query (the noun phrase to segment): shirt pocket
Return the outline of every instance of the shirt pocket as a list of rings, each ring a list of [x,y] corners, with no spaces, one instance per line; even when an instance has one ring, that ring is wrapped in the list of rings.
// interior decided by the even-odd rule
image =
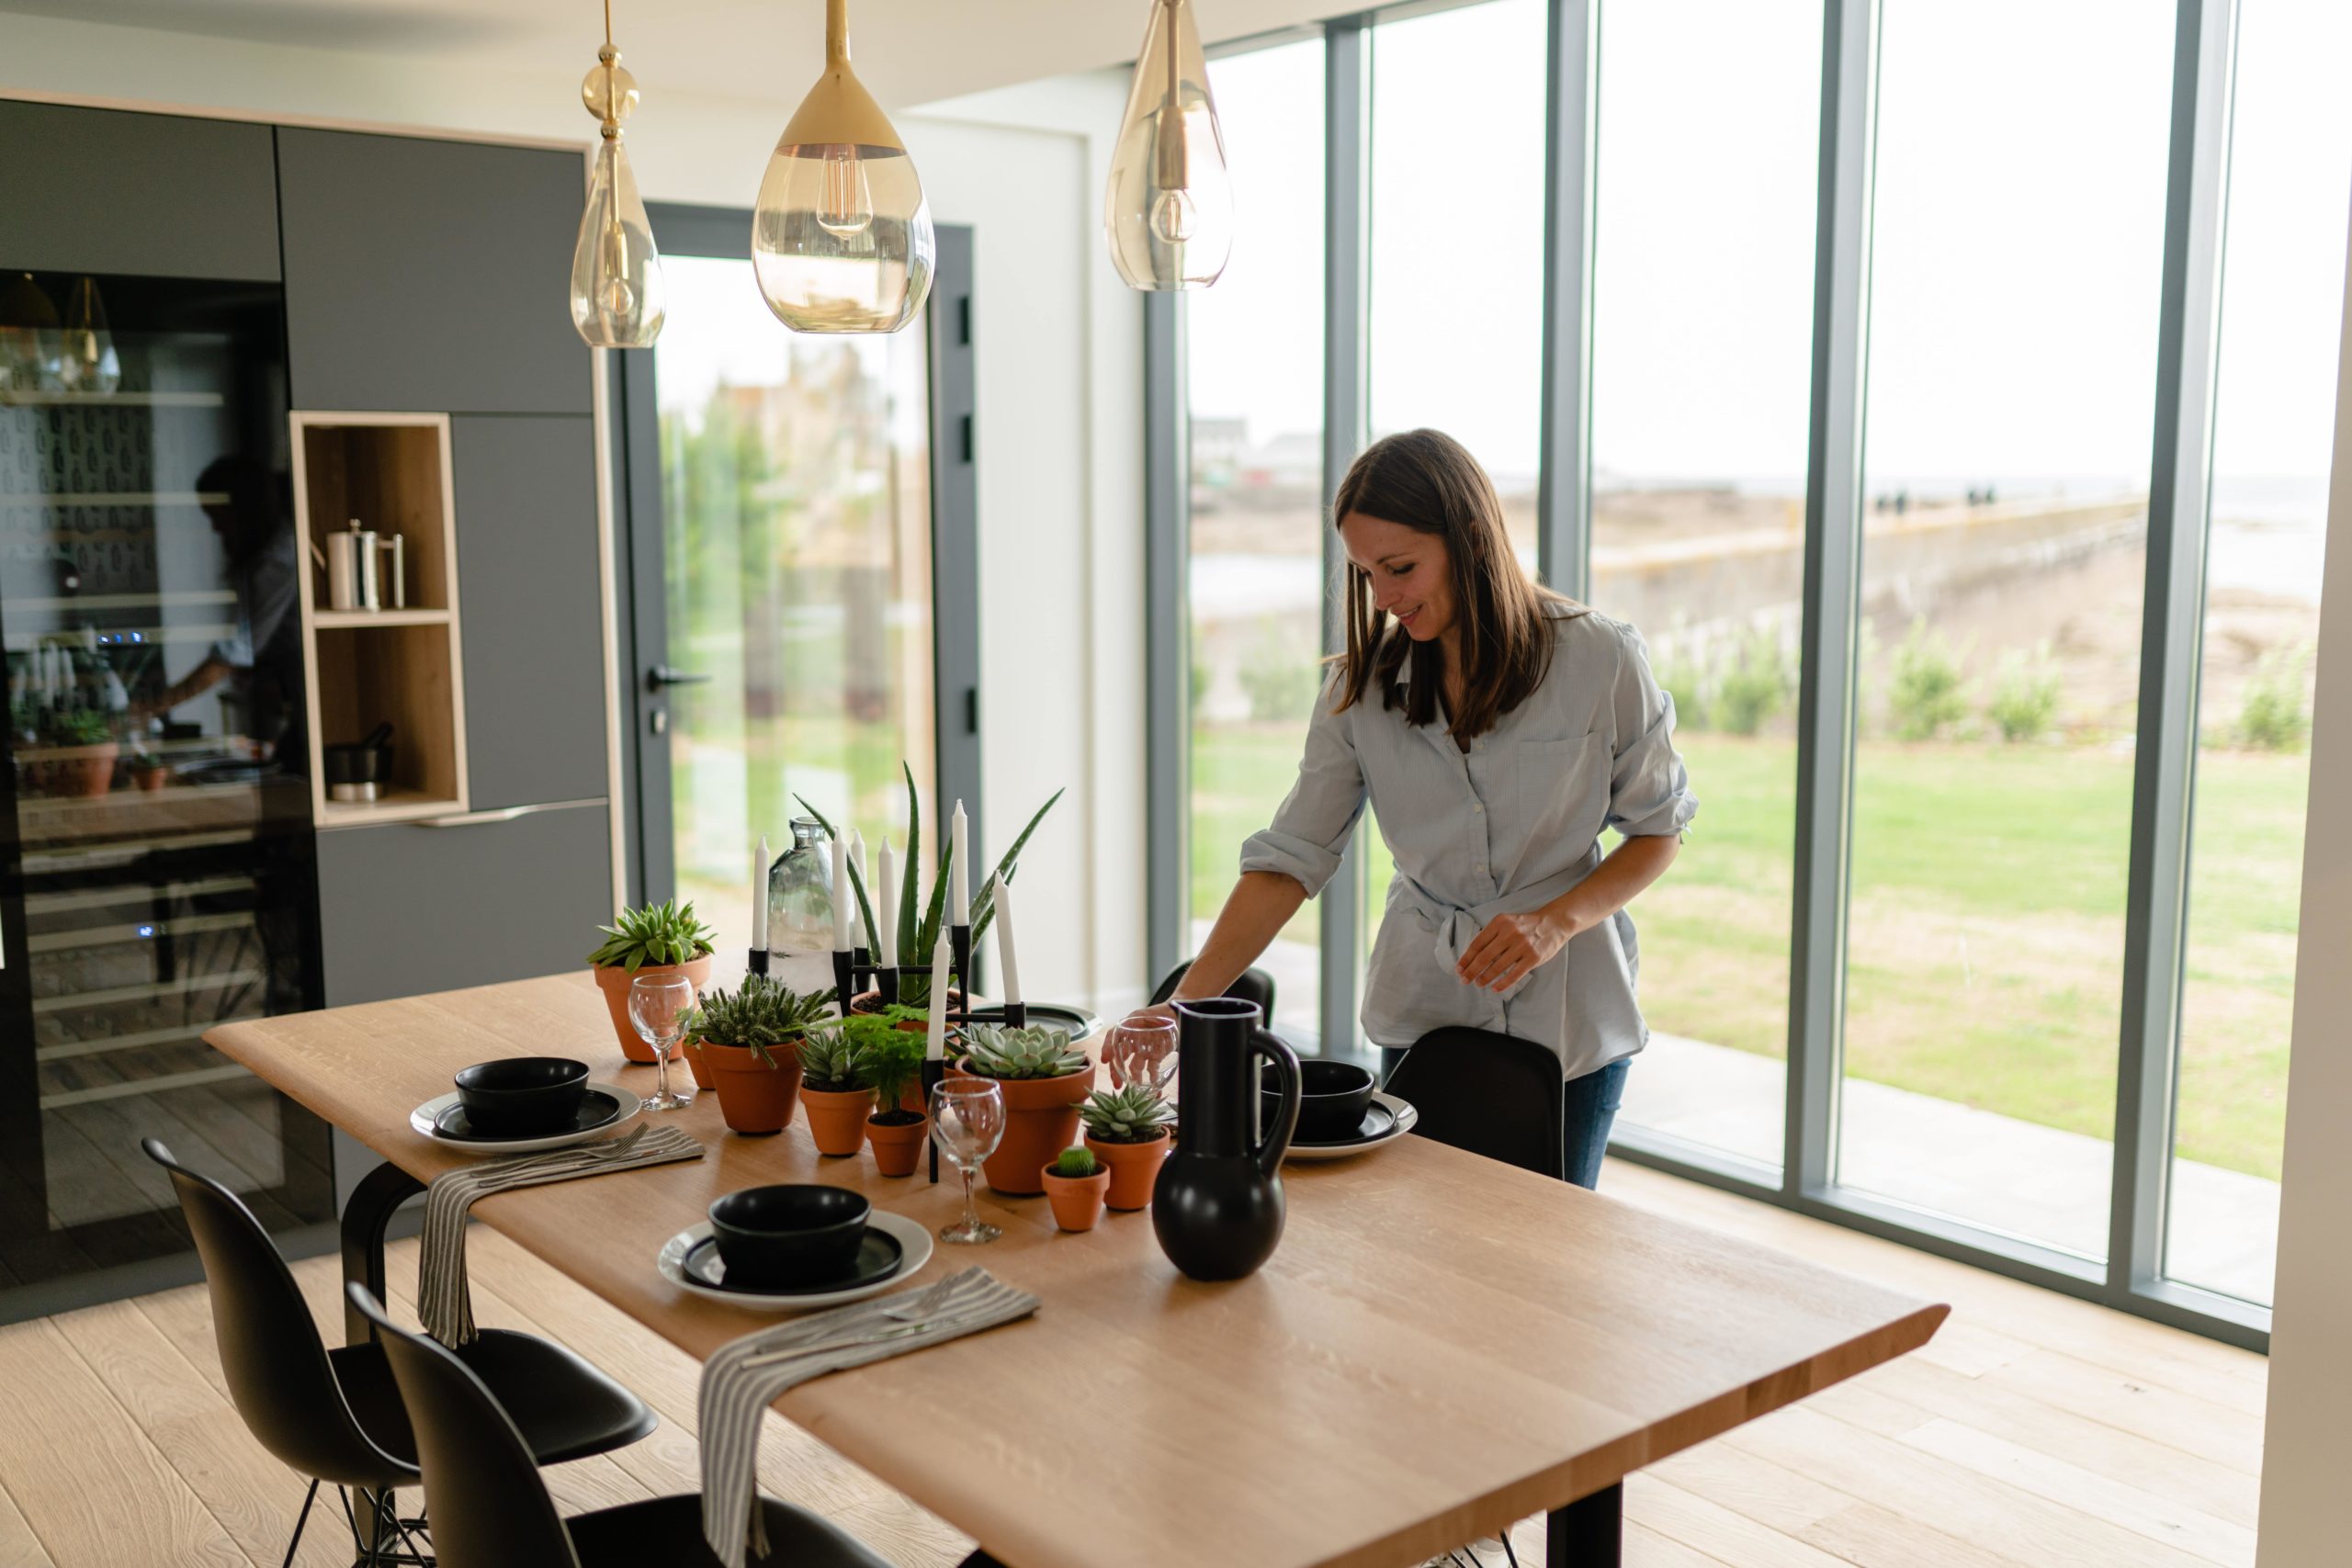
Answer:
[[[1526,835],[1519,857],[1529,874],[1544,874],[1582,856],[1598,839],[1606,821],[1611,792],[1611,755],[1606,736],[1597,730],[1578,737],[1521,741],[1515,763],[1515,822]]]

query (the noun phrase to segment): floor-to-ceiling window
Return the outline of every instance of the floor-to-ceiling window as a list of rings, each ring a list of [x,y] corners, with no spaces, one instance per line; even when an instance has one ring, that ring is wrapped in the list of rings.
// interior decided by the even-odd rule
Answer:
[[[1601,15],[1594,299],[1591,603],[1644,631],[1658,677],[1676,700],[1679,741],[1702,805],[1690,852],[1638,903],[1644,1007],[1653,1039],[1628,1081],[1624,1122],[1770,1165],[1781,1160],[1795,773],[1794,707],[1802,609],[1821,21],[1821,0],[1711,0],[1698,6],[1607,6]]]
[[[2352,9],[2309,0],[2243,0],[2228,209],[2202,649],[2190,888],[2166,1275],[2265,1304],[2271,1294],[2308,776],[2311,661],[2316,641],[2352,146],[2352,117],[2344,112],[2340,69],[2352,53]]]
[[[1216,286],[1186,301],[1189,407],[1190,863],[1187,888],[1191,948],[1196,951],[1237,876],[1242,841],[1266,825],[1294,781],[1319,680],[1321,609],[1324,197],[1324,44],[1319,37],[1213,61],[1209,74],[1233,167],[1237,228],[1247,232]],[[1306,903],[1259,963],[1277,982],[1277,1025],[1304,1043],[1322,1035],[1317,980],[1322,905]]]

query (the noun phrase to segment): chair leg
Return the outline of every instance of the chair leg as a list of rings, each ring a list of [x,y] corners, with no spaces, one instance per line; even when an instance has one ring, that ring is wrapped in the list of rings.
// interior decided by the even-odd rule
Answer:
[[[310,1513],[315,1502],[316,1494],[321,1483],[318,1478],[313,1477],[307,1490],[304,1502],[299,1514],[283,1563],[281,1568],[291,1568]]]

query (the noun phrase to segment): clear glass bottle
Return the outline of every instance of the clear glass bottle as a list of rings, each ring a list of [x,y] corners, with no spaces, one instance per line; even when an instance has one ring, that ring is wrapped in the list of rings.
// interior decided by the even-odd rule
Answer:
[[[832,948],[833,893],[829,839],[820,824],[811,818],[793,819],[794,846],[775,863],[769,873],[769,931],[771,950],[793,953],[828,953]]]

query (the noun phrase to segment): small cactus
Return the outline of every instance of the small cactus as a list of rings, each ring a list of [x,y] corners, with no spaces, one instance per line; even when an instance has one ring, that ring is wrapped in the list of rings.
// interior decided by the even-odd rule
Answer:
[[[1054,1174],[1065,1179],[1082,1179],[1094,1176],[1100,1168],[1099,1162],[1091,1151],[1081,1146],[1074,1146],[1065,1150],[1058,1156],[1054,1168]]]
[[[1084,1053],[1073,1047],[1067,1031],[1039,1027],[1017,1029],[989,1024],[973,1024],[965,1032],[968,1070],[976,1076],[1002,1080],[1045,1079],[1062,1077],[1083,1070],[1088,1064]]]
[[[1175,1114],[1158,1088],[1136,1082],[1120,1089],[1096,1091],[1079,1108],[1088,1134],[1099,1143],[1137,1144],[1149,1142],[1160,1136]]]

